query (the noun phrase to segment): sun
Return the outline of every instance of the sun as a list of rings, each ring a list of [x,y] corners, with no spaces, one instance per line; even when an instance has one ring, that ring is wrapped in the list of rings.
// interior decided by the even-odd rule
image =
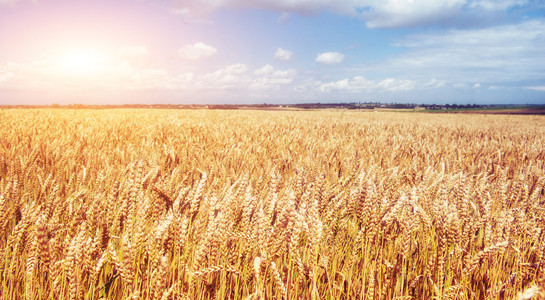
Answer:
[[[86,76],[95,75],[105,68],[106,58],[104,54],[96,50],[90,49],[74,49],[69,51],[68,51],[61,56],[59,60],[59,68],[61,72],[68,75],[81,76]]]

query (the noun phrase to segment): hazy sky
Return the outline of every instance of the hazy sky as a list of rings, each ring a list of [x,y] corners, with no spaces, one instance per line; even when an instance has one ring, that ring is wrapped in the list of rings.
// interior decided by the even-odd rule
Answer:
[[[31,104],[72,103],[95,104],[148,103],[280,103],[362,101],[437,103],[545,103],[545,0],[180,0],[112,0],[0,0],[0,104]]]

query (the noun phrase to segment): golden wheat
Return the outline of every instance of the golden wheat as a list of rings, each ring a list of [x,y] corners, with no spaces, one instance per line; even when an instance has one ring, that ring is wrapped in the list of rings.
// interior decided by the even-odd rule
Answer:
[[[454,115],[332,111],[82,110],[0,110],[0,299],[433,299],[527,299],[545,296],[545,118],[530,116]]]

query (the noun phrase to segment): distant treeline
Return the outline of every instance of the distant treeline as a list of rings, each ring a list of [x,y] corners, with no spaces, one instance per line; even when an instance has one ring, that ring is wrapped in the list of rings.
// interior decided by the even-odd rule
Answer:
[[[425,109],[429,110],[452,109],[471,109],[484,108],[488,106],[472,104],[463,105],[455,104],[452,105],[448,104],[441,105],[437,104],[427,104],[405,103],[390,103],[368,102],[363,103],[309,103],[290,105],[293,107],[307,109],[334,108],[357,109],[375,109],[379,108],[400,109]]]
[[[289,104],[223,104],[219,105],[195,104],[134,104],[112,105],[96,105],[76,104],[62,105],[58,104],[46,105],[0,105],[0,108],[57,108],[80,109],[104,109],[125,108],[160,109],[263,109],[267,110],[276,109],[353,109],[362,109],[366,110],[373,109],[402,109],[435,110],[455,110],[478,109],[497,109],[518,107],[522,106],[506,105],[491,105],[463,104],[427,104],[405,103],[357,102],[351,102],[347,103],[311,103]],[[533,107],[526,105],[525,107]]]

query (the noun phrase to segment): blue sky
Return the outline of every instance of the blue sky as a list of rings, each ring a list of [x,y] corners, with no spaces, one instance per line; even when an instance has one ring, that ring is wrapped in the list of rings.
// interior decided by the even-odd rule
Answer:
[[[268,0],[177,0],[59,1],[0,0],[0,104],[28,104],[73,103],[96,104],[152,103],[264,103],[353,102],[480,103],[545,104],[545,1],[517,0]]]

